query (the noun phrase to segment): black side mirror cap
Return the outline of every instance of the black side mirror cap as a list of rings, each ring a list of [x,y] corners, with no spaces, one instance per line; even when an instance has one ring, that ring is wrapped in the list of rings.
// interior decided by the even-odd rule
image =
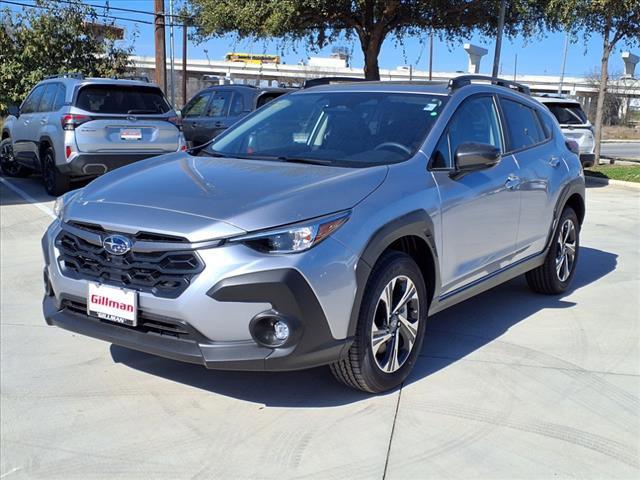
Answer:
[[[456,173],[466,172],[489,168],[499,163],[501,157],[501,153],[500,149],[490,144],[474,143],[464,143],[459,145],[455,153],[455,167]]]
[[[20,116],[20,110],[18,106],[14,105],[10,105],[8,108],[8,111],[9,115],[13,116],[17,117],[16,118]]]

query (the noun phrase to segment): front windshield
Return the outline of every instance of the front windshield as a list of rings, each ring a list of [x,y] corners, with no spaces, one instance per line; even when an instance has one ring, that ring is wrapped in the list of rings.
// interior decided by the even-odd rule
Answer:
[[[284,161],[306,161],[313,163],[352,167],[360,167],[399,162],[410,158],[419,148],[437,119],[448,97],[428,94],[414,94],[379,92],[305,92],[291,95],[272,101],[209,145],[205,151],[211,154],[220,154],[231,157],[269,159]]]

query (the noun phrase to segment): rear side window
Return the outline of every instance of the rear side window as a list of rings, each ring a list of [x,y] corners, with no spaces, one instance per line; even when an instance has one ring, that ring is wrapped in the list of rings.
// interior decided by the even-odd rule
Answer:
[[[43,94],[45,89],[45,85],[40,85],[35,88],[27,98],[21,108],[21,113],[24,114],[32,113],[36,111],[38,107],[41,98]]]
[[[65,104],[66,96],[66,87],[62,84],[58,84],[58,87],[56,96],[53,107],[53,111],[57,111]]]
[[[170,107],[166,101],[160,89],[153,87],[107,85],[90,85],[82,88],[78,94],[76,106],[81,109],[94,113],[113,114],[163,114],[169,111]]]
[[[38,111],[43,112],[48,112],[52,111],[57,91],[57,83],[50,83],[46,85],[45,90],[39,105]]]
[[[506,120],[510,150],[516,150],[523,149],[541,142],[544,140],[542,129],[538,121],[534,110],[518,102],[511,101],[503,98],[501,102],[502,107]]]
[[[208,109],[207,116],[210,117],[226,116],[227,114],[231,96],[231,92],[227,91],[223,91],[219,92],[214,92]]]
[[[546,105],[556,118],[560,124],[571,125],[579,125],[587,123],[587,117],[579,104],[573,103],[547,103]]]
[[[537,115],[542,127],[545,138],[548,139],[553,137],[553,133],[555,126],[553,119],[547,114],[537,111]]]

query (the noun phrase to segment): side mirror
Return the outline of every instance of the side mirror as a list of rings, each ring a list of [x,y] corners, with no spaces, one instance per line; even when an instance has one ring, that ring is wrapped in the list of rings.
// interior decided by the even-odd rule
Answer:
[[[492,145],[477,143],[465,143],[458,146],[455,155],[455,161],[456,173],[468,172],[491,167],[499,163],[501,156],[500,149]]]
[[[15,116],[17,119],[20,115],[20,111],[19,107],[15,105],[12,105],[8,107],[8,111],[9,115]]]

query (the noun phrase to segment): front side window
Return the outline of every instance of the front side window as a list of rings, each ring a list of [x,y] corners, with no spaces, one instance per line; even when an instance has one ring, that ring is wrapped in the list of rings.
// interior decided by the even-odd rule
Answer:
[[[92,113],[115,114],[163,114],[169,111],[170,107],[166,101],[160,89],[152,87],[114,85],[89,85],[82,88],[78,94],[76,105],[79,108]]]
[[[211,153],[223,154],[232,157],[283,160],[292,158],[332,165],[362,167],[403,161],[414,155],[435,123],[447,100],[446,96],[381,92],[333,92],[311,93],[304,92],[290,95],[274,100],[239,123],[213,142],[208,148]]]
[[[492,145],[502,151],[502,136],[496,107],[492,97],[488,96],[474,97],[461,104],[452,117],[432,156],[431,168],[453,168],[453,158],[459,146],[465,143],[475,143]]]
[[[27,98],[21,108],[21,114],[26,114],[35,112],[37,109],[41,98],[43,94],[45,89],[45,85],[40,85],[35,88]]]
[[[519,150],[537,144],[544,140],[544,136],[540,125],[533,109],[518,102],[505,99],[501,99],[501,103],[507,126],[510,150]]]
[[[185,106],[182,112],[182,116],[186,118],[193,117],[198,117],[203,116],[208,103],[211,96],[211,92],[205,92],[197,95]]]

